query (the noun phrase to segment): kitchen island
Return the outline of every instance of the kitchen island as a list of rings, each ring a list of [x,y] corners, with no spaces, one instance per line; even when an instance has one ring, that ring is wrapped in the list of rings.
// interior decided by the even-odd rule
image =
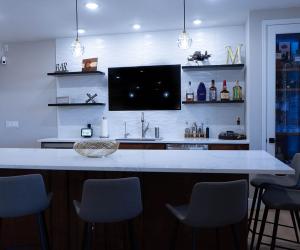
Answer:
[[[178,204],[188,203],[193,184],[202,181],[225,181],[241,179],[248,179],[248,175],[257,173],[272,174],[295,174],[293,170],[264,151],[235,151],[151,150],[120,150],[106,158],[86,158],[79,155],[74,151],[69,149],[10,149],[2,148],[0,152],[0,161],[1,175],[6,176],[19,174],[40,173],[44,176],[48,190],[54,193],[51,207],[47,211],[47,223],[49,227],[50,240],[53,250],[80,250],[83,228],[83,224],[76,215],[72,205],[74,199],[80,200],[84,180],[91,178],[118,178],[132,176],[138,176],[141,180],[144,212],[135,222],[135,226],[141,249],[149,250],[158,249],[164,250],[168,248],[174,218],[170,215],[165,207],[165,203]],[[38,244],[37,230],[31,222],[34,218],[29,217],[18,220],[4,220],[2,226],[6,229],[1,232],[2,244],[1,248],[9,246],[16,242],[20,244]],[[127,231],[124,223],[118,223],[111,225],[97,225],[94,233],[97,249],[115,250],[128,249]],[[216,249],[215,232],[211,230],[201,230],[199,240],[202,249]],[[190,229],[182,226],[179,231],[177,249],[191,249],[191,238]],[[229,229],[223,228],[221,232],[222,249],[232,249],[234,244]],[[246,228],[247,218],[240,225],[241,239],[241,249],[246,249]]]

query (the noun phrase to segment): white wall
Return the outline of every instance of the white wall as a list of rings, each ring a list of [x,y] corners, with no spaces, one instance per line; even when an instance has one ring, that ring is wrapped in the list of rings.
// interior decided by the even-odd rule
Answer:
[[[0,147],[38,147],[37,139],[51,136],[54,137],[57,135],[57,129],[56,112],[47,106],[48,102],[56,96],[56,90],[55,83],[52,78],[47,77],[46,73],[52,70],[55,63],[55,41],[43,41],[45,42],[23,43],[10,43],[9,46],[7,65],[0,65]],[[19,128],[5,128],[6,120],[19,122]]]
[[[251,144],[251,149],[262,149],[262,126],[261,128],[262,120],[262,99],[265,98],[261,93],[262,87],[262,21],[266,20],[283,19],[300,18],[300,8],[291,8],[287,9],[266,10],[252,11],[250,12],[246,27],[247,27],[247,79],[247,97],[248,101],[247,110],[247,117],[249,128],[248,128]]]
[[[176,42],[180,31],[170,31],[100,36],[86,37],[81,39],[86,48],[85,58],[94,57],[99,57],[99,69],[107,73],[107,67],[167,64],[186,64],[186,58],[196,50],[207,51],[213,55],[210,61],[214,64],[224,64],[226,59],[225,45],[235,46],[240,43],[245,44],[245,26],[232,26],[230,27],[204,28],[190,31],[193,41],[193,47],[187,51],[180,50],[177,46]],[[145,117],[150,123],[152,136],[154,126],[159,126],[161,130],[161,136],[168,138],[179,138],[183,137],[185,121],[203,123],[211,128],[211,135],[215,138],[220,131],[235,129],[236,116],[240,116],[244,126],[244,104],[225,104],[223,105],[182,105],[182,111],[145,111]],[[108,112],[107,107],[58,108],[58,133],[60,137],[80,137],[80,129],[91,122],[97,135],[99,135],[99,121],[101,116],[107,116],[109,120],[111,137],[123,137],[123,124],[125,120],[128,124],[128,128],[132,137],[140,136],[140,112]],[[84,101],[86,92],[99,93],[98,101],[107,102],[107,77],[91,76],[83,77],[57,78],[58,83],[57,96],[70,95],[74,101]],[[221,91],[221,83],[223,79],[229,80],[229,89],[232,90],[234,80],[239,79],[244,88],[244,71],[213,71],[209,72],[182,72],[182,99],[184,99],[185,91],[188,81],[192,81],[195,92],[200,81],[204,81],[208,88],[212,79],[216,79],[218,91]],[[69,70],[81,70],[81,62],[82,58],[74,59],[71,54],[70,44],[74,40],[66,38],[56,40],[56,63],[67,61]],[[241,52],[245,57],[245,46]]]

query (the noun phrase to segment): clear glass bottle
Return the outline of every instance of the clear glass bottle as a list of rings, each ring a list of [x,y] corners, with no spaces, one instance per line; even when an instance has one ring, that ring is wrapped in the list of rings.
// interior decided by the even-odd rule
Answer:
[[[194,100],[194,91],[191,85],[191,81],[189,81],[189,83],[186,93],[186,101],[189,102],[193,102]]]
[[[235,86],[233,88],[233,100],[237,101],[242,100],[242,88],[239,84],[239,82],[237,79],[235,82]]]
[[[209,89],[209,101],[217,101],[217,88],[215,86],[215,80],[212,80],[211,83],[211,87]]]
[[[220,93],[220,97],[221,101],[229,101],[230,99],[229,95],[229,91],[227,90],[226,81],[227,80],[223,80],[223,88],[221,92]]]

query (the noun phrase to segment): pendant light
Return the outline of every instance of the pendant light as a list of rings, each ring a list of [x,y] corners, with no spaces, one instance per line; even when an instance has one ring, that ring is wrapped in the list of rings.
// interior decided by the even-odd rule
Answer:
[[[188,49],[190,48],[192,43],[192,39],[190,38],[188,33],[186,31],[186,17],[185,19],[186,14],[186,10],[185,6],[186,0],[184,0],[184,27],[183,31],[179,36],[178,40],[177,44],[178,42],[178,47],[181,49]]]
[[[76,0],[76,38],[74,42],[73,42],[71,46],[72,48],[72,53],[74,57],[79,57],[83,55],[84,53],[84,49],[85,49],[83,45],[81,44],[79,40],[78,27],[78,0]]]

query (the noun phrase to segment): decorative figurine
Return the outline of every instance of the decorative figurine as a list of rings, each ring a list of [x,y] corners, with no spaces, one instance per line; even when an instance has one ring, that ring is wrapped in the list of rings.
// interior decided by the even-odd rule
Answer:
[[[235,54],[233,54],[232,47],[230,46],[226,46],[225,48],[227,51],[227,57],[226,64],[230,64],[229,60],[230,62],[231,60],[231,64],[240,64],[242,63],[241,58],[241,48],[243,45],[244,44],[239,44],[236,49]]]
[[[93,95],[92,95],[89,93],[85,94],[88,96],[88,99],[84,102],[89,103],[95,103],[97,102],[93,99],[98,96],[96,93]]]
[[[211,56],[211,54],[208,54],[208,53],[206,50],[204,54],[201,53],[201,51],[195,51],[193,55],[190,56],[186,59],[189,61],[193,61],[197,63],[197,65],[199,61],[204,62],[202,61],[208,60]]]

